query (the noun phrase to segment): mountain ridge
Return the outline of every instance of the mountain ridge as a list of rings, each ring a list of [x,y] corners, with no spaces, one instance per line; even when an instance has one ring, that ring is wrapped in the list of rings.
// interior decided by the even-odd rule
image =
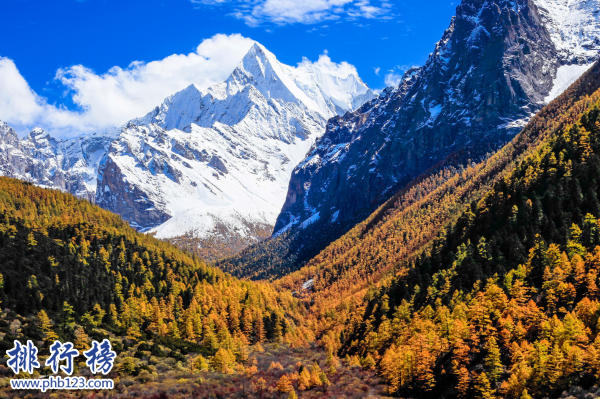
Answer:
[[[272,227],[282,204],[291,169],[304,155],[316,138],[324,132],[326,118],[350,110],[375,96],[349,65],[332,63],[326,56],[313,64],[305,59],[295,68],[282,64],[261,44],[255,42],[226,81],[202,90],[193,84],[170,96],[146,115],[132,120],[115,130],[68,140],[55,140],[50,137],[37,143],[34,136],[15,141],[6,128],[2,132],[7,138],[2,173],[51,187],[57,187],[79,195],[121,215],[136,228],[166,239],[198,238],[198,245],[216,240],[222,247],[239,248],[264,238]],[[42,163],[48,172],[23,173]]]
[[[19,138],[15,130],[4,122],[0,121],[0,171],[2,175],[34,182],[42,186],[59,188],[93,202],[95,198],[96,182],[96,171],[111,142],[117,136],[115,131],[85,135],[66,140],[56,139],[41,129],[35,128],[23,139]]]
[[[399,87],[386,90],[377,98],[355,111],[330,120],[325,133],[293,172],[285,202],[275,226],[276,235],[289,231],[287,243],[278,246],[277,264],[287,271],[297,269],[331,242],[345,233],[417,176],[440,165],[465,165],[471,160],[480,160],[499,149],[524,127],[533,115],[588,68],[600,49],[594,38],[600,34],[600,15],[595,11],[594,2],[574,1],[566,16],[585,24],[584,34],[579,34],[579,25],[555,19],[563,2],[559,0],[544,2],[544,12],[538,1],[464,0],[457,8],[456,14],[424,66],[407,71]],[[266,243],[230,261],[249,267],[249,275],[273,261],[271,244]],[[571,53],[564,53],[565,42],[579,44]],[[566,37],[555,32],[567,32]],[[318,237],[313,243],[310,237]]]

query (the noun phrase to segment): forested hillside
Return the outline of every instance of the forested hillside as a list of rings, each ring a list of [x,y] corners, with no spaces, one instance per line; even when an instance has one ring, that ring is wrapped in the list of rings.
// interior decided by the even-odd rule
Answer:
[[[2,177],[0,183],[0,262],[2,307],[24,314],[33,314],[43,310],[58,322],[69,312],[84,323],[95,325],[105,324],[117,331],[122,330],[135,337],[145,333],[200,342],[209,353],[215,351],[223,341],[258,342],[295,334],[295,327],[302,318],[302,310],[289,293],[279,293],[265,284],[241,282],[166,243],[136,232],[117,216],[96,206],[59,191],[42,189],[20,181]],[[72,331],[59,322],[61,332],[68,336]]]
[[[33,378],[52,374],[44,364],[49,355],[49,347],[56,339],[73,343],[80,352],[90,348],[91,341],[108,338],[117,354],[116,365],[108,376],[115,380],[115,390],[101,392],[102,397],[137,398],[197,398],[276,397],[302,391],[305,398],[343,392],[347,397],[360,398],[368,391],[375,395],[383,391],[382,382],[371,367],[365,368],[355,362],[341,363],[334,355],[314,346],[314,334],[304,321],[307,309],[288,290],[278,291],[270,284],[240,281],[167,243],[134,231],[120,217],[69,194],[42,188],[14,179],[0,177],[0,296],[2,308],[0,312],[0,351],[12,348],[16,339],[23,343],[31,339],[39,348],[41,369],[34,371]],[[31,397],[44,398],[55,397],[56,392],[37,393],[10,389],[9,379],[16,377],[6,366],[6,357],[0,363],[0,396],[14,398]],[[59,393],[65,398],[97,397],[98,391],[69,391]],[[85,364],[78,359],[75,364],[75,374],[93,378]],[[16,378],[31,377],[26,372]]]
[[[308,262],[306,266],[272,283],[242,281],[165,242],[133,231],[121,218],[73,196],[8,178],[0,177],[0,335],[0,350],[11,348],[14,340],[32,340],[40,346],[41,361],[48,356],[48,345],[56,339],[73,342],[79,350],[88,348],[91,340],[109,338],[119,356],[112,377],[117,378],[117,397],[256,397],[260,398],[338,396],[357,398],[384,394],[403,397],[554,398],[571,389],[593,390],[600,378],[600,205],[600,63],[542,111],[507,146],[478,163],[456,168],[441,164],[400,191],[374,213]],[[229,266],[256,279],[287,272],[279,262],[245,272],[239,260]],[[11,372],[0,361],[0,393],[14,398],[24,396],[5,385]],[[285,239],[275,240],[268,257],[278,259]],[[75,371],[87,376],[85,369],[78,364]]]
[[[315,278],[314,288],[305,293],[321,335],[321,342],[343,355],[357,355],[375,364],[390,386],[390,391],[403,396],[496,397],[555,397],[572,386],[592,387],[600,376],[599,296],[600,234],[598,190],[600,179],[600,67],[596,65],[564,94],[538,114],[512,143],[489,159],[445,180],[443,173],[428,179],[399,197],[319,255],[305,269],[280,281],[283,286],[296,286],[307,278]],[[478,198],[478,193],[490,181],[495,183]],[[463,211],[453,217],[451,209],[462,205]]]
[[[474,163],[460,169],[444,168],[439,172],[421,176],[410,186],[400,191],[389,201],[365,220],[308,262],[306,267],[279,280],[281,286],[296,290],[307,280],[315,279],[313,289],[317,294],[311,296],[317,301],[331,296],[338,297],[340,293],[351,295],[378,281],[386,272],[398,266],[401,261],[413,258],[424,250],[440,244],[435,237],[452,223],[456,223],[463,210],[481,199],[495,184],[508,176],[520,162],[538,151],[562,130],[580,118],[583,110],[590,107],[598,85],[600,66],[596,65],[591,70],[560,97],[537,114],[523,131],[499,151],[478,164]],[[486,223],[479,228],[486,228]]]

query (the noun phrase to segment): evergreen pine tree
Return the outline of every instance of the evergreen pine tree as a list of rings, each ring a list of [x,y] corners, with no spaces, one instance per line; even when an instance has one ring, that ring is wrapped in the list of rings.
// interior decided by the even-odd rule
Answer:
[[[277,391],[281,393],[286,393],[293,392],[293,386],[288,376],[287,375],[283,375],[279,380],[276,387]]]
[[[487,350],[487,354],[485,358],[485,362],[487,373],[486,373],[489,379],[492,383],[498,382],[503,370],[503,366],[501,360],[501,354],[495,338],[492,336],[490,336],[484,348]]]

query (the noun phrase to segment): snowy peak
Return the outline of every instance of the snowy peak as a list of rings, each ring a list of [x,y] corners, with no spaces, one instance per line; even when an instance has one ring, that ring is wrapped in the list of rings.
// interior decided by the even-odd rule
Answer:
[[[30,143],[34,145],[36,149],[41,149],[41,150],[45,149],[49,150],[54,147],[58,144],[58,140],[50,136],[50,134],[40,128],[35,127],[28,135],[27,138]]]
[[[305,59],[296,68],[280,63],[275,56],[259,43],[255,43],[244,57],[238,66],[226,81],[228,93],[233,94],[249,83],[258,90],[266,99],[275,99],[290,103],[302,104],[309,109],[317,112],[325,118],[343,114],[348,111],[352,111],[376,96],[358,76],[352,67],[344,68],[332,63],[328,57],[322,57],[318,62],[312,63]]]
[[[0,122],[0,145],[6,145],[4,144],[13,145],[18,145],[19,139],[15,130],[6,123],[1,121]]]
[[[133,120],[124,126],[118,138],[113,144],[99,172],[96,200],[99,205],[121,215],[136,228],[155,234],[159,238],[193,237],[202,240],[218,240],[247,245],[270,233],[283,203],[292,170],[324,131],[328,117],[352,111],[376,95],[361,81],[353,67],[346,63],[336,64],[323,55],[315,64],[304,59],[296,68],[280,63],[275,56],[256,42],[225,81],[202,90],[193,84],[166,99],[162,104],[144,117]]]
[[[360,79],[353,68],[347,64],[335,64],[327,57],[322,57],[318,62],[312,63],[305,59],[296,68],[280,63],[275,56],[259,43],[255,43],[249,50],[225,82],[214,85],[205,90],[201,90],[193,84],[166,99],[161,105],[144,117],[131,121],[136,125],[146,125],[154,122],[166,130],[176,129],[189,131],[192,123],[202,127],[212,127],[216,122],[231,126],[239,123],[250,109],[248,101],[254,104],[267,101],[298,105],[327,119],[336,115],[342,115],[348,111],[352,111],[377,96]]]
[[[337,107],[336,111],[337,115],[343,115],[345,112],[355,110],[368,100],[374,98],[373,93],[362,81],[356,74],[338,75],[322,69],[311,63],[303,63],[298,69],[304,72],[306,80],[315,82],[325,100],[329,101]]]
[[[556,48],[560,60],[565,64],[588,64],[596,60],[600,46],[600,0],[534,0],[544,23]]]
[[[277,61],[276,57],[261,45],[256,42],[250,49],[230,76],[226,81],[228,94],[233,95],[248,85],[252,85],[267,99],[278,99],[285,102],[311,104],[313,101],[306,96],[294,83],[289,70],[285,71],[285,66]]]

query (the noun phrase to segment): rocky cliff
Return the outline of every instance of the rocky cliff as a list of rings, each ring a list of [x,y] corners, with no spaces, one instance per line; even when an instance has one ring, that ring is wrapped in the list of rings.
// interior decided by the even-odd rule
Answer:
[[[598,55],[600,31],[599,0],[463,0],[443,36],[424,65],[407,71],[399,86],[388,88],[377,98],[353,112],[330,119],[325,133],[293,171],[285,203],[277,220],[273,239],[246,249],[237,256],[221,263],[221,267],[237,275],[255,278],[282,275],[296,269],[370,214],[374,209],[417,177],[444,166],[461,164],[480,159],[510,140],[538,110],[557,96],[590,67]]]
[[[453,164],[479,158],[496,149],[516,134],[532,116],[591,65],[599,48],[600,19],[596,1],[464,0],[457,8],[456,15],[424,67],[408,70],[399,87],[386,89],[379,98],[353,112],[333,118],[328,122],[327,131],[293,172],[286,200],[275,228],[279,232],[313,223],[327,223],[349,220],[370,211],[417,175],[442,161],[453,157]]]

